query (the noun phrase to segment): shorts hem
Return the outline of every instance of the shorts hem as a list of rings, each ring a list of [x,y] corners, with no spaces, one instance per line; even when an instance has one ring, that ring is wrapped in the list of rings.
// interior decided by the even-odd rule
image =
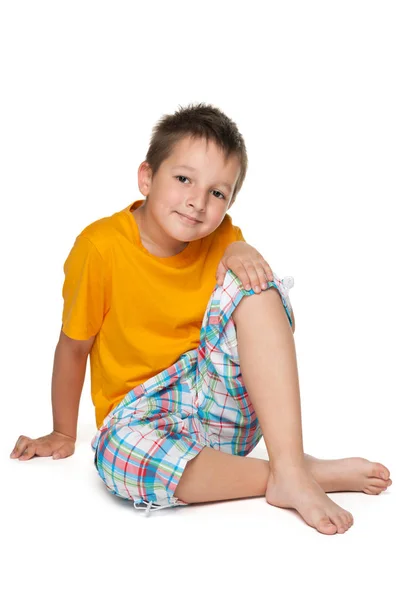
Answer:
[[[146,516],[148,516],[150,512],[166,508],[173,508],[179,506],[186,506],[189,504],[181,500],[174,495],[177,487],[184,472],[186,466],[189,461],[197,457],[198,455],[206,446],[199,444],[195,444],[191,449],[178,459],[176,464],[179,471],[179,474],[174,477],[166,488],[167,492],[171,492],[166,499],[166,501],[160,502],[158,499],[152,500],[147,499],[156,494],[150,494],[146,500],[145,498],[133,499],[133,505],[135,509],[146,509]],[[145,507],[136,506],[144,503]]]

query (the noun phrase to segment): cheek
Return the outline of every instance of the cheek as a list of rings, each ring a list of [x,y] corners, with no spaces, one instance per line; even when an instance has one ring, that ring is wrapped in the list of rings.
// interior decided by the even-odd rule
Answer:
[[[176,210],[181,210],[182,206],[182,199],[178,191],[172,187],[166,187],[158,193],[159,203],[165,213],[170,213]]]
[[[165,189],[164,194],[165,199],[166,197],[166,202],[168,203],[172,210],[178,209],[176,210],[182,209],[182,204],[184,200],[184,195],[181,189],[177,188],[173,186],[169,186],[171,187]]]
[[[218,227],[225,217],[226,211],[224,206],[213,206],[211,211],[211,206],[208,217],[210,223],[212,223],[215,228]]]

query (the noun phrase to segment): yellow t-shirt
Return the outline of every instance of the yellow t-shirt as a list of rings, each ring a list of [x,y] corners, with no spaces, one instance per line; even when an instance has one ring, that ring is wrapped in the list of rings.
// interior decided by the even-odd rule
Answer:
[[[95,407],[96,423],[98,428],[106,416],[133,388],[175,363],[181,355],[199,345],[201,325],[208,302],[216,283],[216,270],[226,248],[232,242],[245,241],[239,227],[233,225],[231,217],[227,214],[217,229],[204,238],[190,242],[183,251],[173,257],[155,257],[142,245],[136,221],[131,211],[139,207],[145,200],[138,200],[121,211],[96,221],[85,228],[77,238],[64,265],[62,331],[72,339],[84,340],[96,335],[90,355],[92,401]]]

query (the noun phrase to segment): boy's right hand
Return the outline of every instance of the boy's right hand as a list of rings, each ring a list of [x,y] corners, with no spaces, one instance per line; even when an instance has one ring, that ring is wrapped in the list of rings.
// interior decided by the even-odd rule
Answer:
[[[67,435],[55,431],[45,436],[34,439],[21,435],[18,439],[12,452],[9,458],[17,458],[20,460],[26,460],[30,459],[34,456],[46,457],[53,456],[53,459],[61,458],[65,458],[72,455],[75,449],[75,439]]]

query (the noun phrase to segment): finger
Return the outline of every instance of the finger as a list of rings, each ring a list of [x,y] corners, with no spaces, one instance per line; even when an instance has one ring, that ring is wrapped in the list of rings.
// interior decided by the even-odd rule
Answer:
[[[251,288],[251,281],[247,271],[242,262],[240,262],[240,263],[230,268],[233,272],[239,279],[243,286],[246,290],[250,290]]]
[[[268,280],[273,281],[274,278],[272,269],[271,268],[267,262],[263,259],[261,260],[261,264],[266,274]]]
[[[20,455],[19,460],[23,461],[31,459],[35,454],[36,448],[36,444],[32,443],[28,443],[28,444],[23,453]]]
[[[54,447],[52,443],[48,442],[41,442],[39,437],[39,439],[35,441],[37,442],[35,450],[37,456],[42,457],[47,457],[51,456],[54,450]]]
[[[53,453],[53,459],[56,460],[65,458],[72,455],[74,452],[74,447],[71,447],[71,444],[67,445],[63,445]]]
[[[255,265],[259,280],[259,284],[262,290],[263,290],[267,289],[269,280],[262,263],[259,263]]]
[[[224,281],[226,273],[227,272],[226,269],[218,269],[216,276],[216,278],[218,285],[222,285]]]
[[[16,444],[10,456],[10,457],[14,458],[18,458],[20,455],[25,449],[27,445],[31,440],[32,439],[22,435],[18,437],[18,439]]]
[[[12,451],[10,455],[10,457],[13,457],[18,451],[18,445],[20,442],[23,436],[19,436]]]
[[[257,293],[261,293],[261,283],[255,263],[249,261],[249,262],[244,263],[249,281],[248,287],[245,289],[253,289]]]

